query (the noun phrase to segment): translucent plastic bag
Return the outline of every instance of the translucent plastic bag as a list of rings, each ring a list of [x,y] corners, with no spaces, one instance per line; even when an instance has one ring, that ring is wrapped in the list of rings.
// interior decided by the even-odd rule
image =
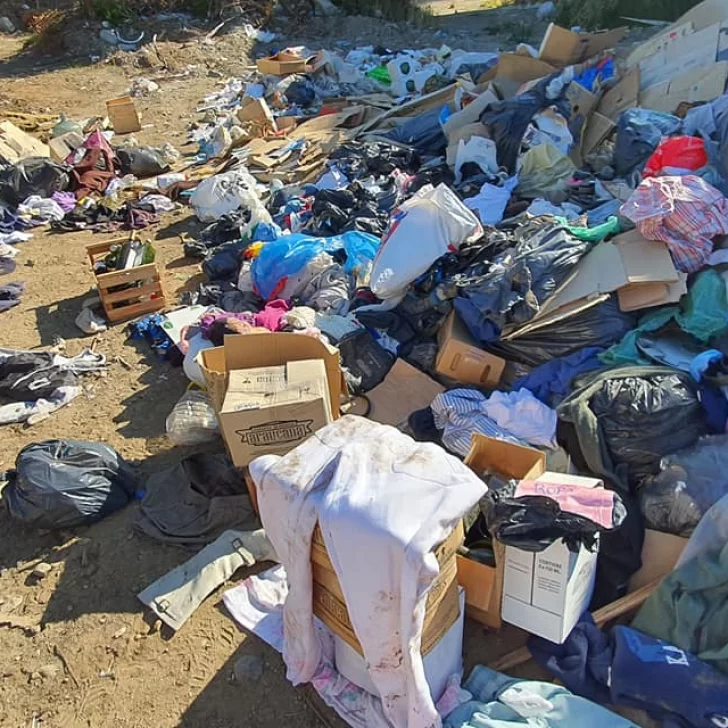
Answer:
[[[517,191],[524,198],[548,197],[550,193],[564,189],[567,181],[572,175],[576,169],[571,159],[560,151],[552,143],[548,142],[534,147],[529,150],[522,156],[519,173],[520,182]]]
[[[264,245],[258,257],[254,259],[251,268],[251,275],[258,294],[268,301],[284,285],[287,278],[298,273],[315,257],[324,252],[330,253],[342,249],[346,252],[345,272],[356,276],[359,285],[364,285],[380,241],[373,235],[356,231],[350,231],[341,235],[325,238],[317,238],[302,234],[294,234],[281,237]]]
[[[646,163],[643,175],[644,178],[665,175],[683,174],[687,171],[697,171],[708,164],[708,158],[703,139],[689,136],[679,136],[666,139],[661,143]]]
[[[250,234],[256,225],[261,222],[272,223],[270,215],[261,201],[256,190],[256,180],[245,170],[234,170],[226,173],[215,175],[201,182],[193,192],[190,198],[190,203],[199,219],[204,222],[212,222],[241,208],[249,210],[251,217],[249,224],[243,234]]]
[[[168,438],[176,445],[181,446],[196,445],[211,441],[219,435],[219,427],[216,413],[208,396],[205,392],[198,390],[190,390],[183,395],[166,420],[166,429]]]

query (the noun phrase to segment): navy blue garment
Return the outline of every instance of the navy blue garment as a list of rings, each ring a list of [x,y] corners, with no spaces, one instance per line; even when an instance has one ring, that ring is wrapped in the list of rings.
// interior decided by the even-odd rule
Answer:
[[[723,434],[726,430],[726,422],[728,422],[728,401],[722,393],[704,382],[702,382],[698,385],[699,391],[699,399],[703,408],[708,426],[711,432],[717,434]]]
[[[598,628],[589,614],[584,614],[564,644],[557,645],[541,638],[531,637],[528,647],[537,663],[555,676],[571,691],[599,703],[641,709],[668,726],[684,728],[712,728],[728,725],[728,676],[681,649],[627,627],[616,626],[608,636]]]
[[[611,675],[612,704],[642,709],[667,725],[673,724],[687,728],[714,728],[728,725],[728,676],[689,653],[668,643],[643,634],[627,627],[618,626],[613,629],[611,635],[614,651]]]
[[[534,396],[544,403],[552,407],[559,403],[570,391],[573,379],[578,375],[604,367],[597,356],[606,349],[599,347],[585,347],[564,357],[551,360],[537,367],[528,375],[515,380],[512,386],[514,390],[525,388],[532,392]]]
[[[613,653],[609,637],[596,626],[589,612],[583,614],[566,641],[562,644],[556,644],[542,638],[533,636],[529,639],[528,647],[534,659],[539,665],[553,674],[570,690],[589,699],[602,704],[609,704],[611,700],[609,686],[609,672],[612,662]]]

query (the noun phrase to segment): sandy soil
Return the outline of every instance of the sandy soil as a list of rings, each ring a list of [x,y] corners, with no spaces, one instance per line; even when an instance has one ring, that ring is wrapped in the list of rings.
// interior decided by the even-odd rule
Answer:
[[[281,658],[261,642],[238,629],[222,607],[221,591],[211,596],[180,632],[171,637],[151,626],[134,594],[189,556],[185,551],[140,537],[132,528],[136,507],[132,507],[92,527],[69,533],[40,533],[22,528],[0,508],[0,613],[10,613],[34,626],[27,630],[0,626],[0,725],[9,728],[81,728],[228,728],[245,725],[265,727],[337,725],[334,715],[318,707],[306,690],[294,688],[286,681]],[[20,52],[22,39],[0,35],[0,119],[3,109],[68,114],[76,118],[104,112],[104,100],[125,93],[135,75],[157,77],[162,91],[138,102],[146,129],[135,136],[143,143],[170,142],[186,153],[185,132],[200,100],[224,77],[241,72],[250,60],[250,43],[237,32],[222,34],[209,46],[199,42],[200,30],[183,31],[178,27],[160,35],[159,51],[169,73],[153,53],[118,54],[109,61],[92,63],[88,56],[97,52],[96,29],[78,30],[76,54],[50,61]],[[18,450],[32,442],[61,437],[104,441],[138,464],[141,475],[180,459],[187,451],[172,447],[165,437],[165,419],[187,385],[183,372],[155,359],[147,344],[128,341],[123,324],[100,335],[97,348],[111,362],[107,374],[85,379],[85,395],[34,428],[3,427],[0,470],[11,468]],[[22,247],[14,279],[24,280],[28,287],[21,304],[0,317],[0,346],[24,349],[49,347],[60,336],[72,355],[89,343],[72,323],[94,282],[85,258],[85,245],[104,238],[90,233],[55,235],[40,232]],[[284,36],[287,43],[307,42],[311,47],[330,47],[337,41],[415,47],[445,43],[454,48],[495,49],[500,38],[492,33],[498,22],[482,18],[465,30],[456,16],[454,24],[422,30],[369,19],[316,19]],[[183,257],[178,234],[198,229],[188,209],[165,216],[161,224],[143,233],[154,240],[166,290],[170,299],[199,275],[199,266]],[[515,644],[507,630],[484,641],[482,628],[469,623],[466,655],[468,664],[492,660]],[[231,668],[240,655],[256,655],[264,664],[261,681],[234,681]],[[39,559],[53,564],[52,572],[40,581],[30,574]],[[188,70],[185,78],[169,77]]]

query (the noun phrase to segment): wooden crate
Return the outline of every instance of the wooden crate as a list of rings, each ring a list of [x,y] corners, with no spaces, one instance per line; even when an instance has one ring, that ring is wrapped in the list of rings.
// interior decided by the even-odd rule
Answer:
[[[124,321],[146,314],[161,310],[167,305],[158,269],[155,262],[142,266],[101,274],[94,273],[100,297],[107,319],[112,323]],[[103,259],[109,252],[112,245],[128,242],[129,238],[125,237],[87,246],[87,253],[92,269],[95,263]],[[140,284],[133,287],[126,287],[130,284]]]

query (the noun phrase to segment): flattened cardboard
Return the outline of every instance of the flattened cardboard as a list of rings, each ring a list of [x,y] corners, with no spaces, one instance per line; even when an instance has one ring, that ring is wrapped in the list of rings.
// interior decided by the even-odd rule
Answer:
[[[472,619],[491,628],[497,629],[501,627],[501,609],[503,582],[505,547],[495,540],[493,544],[497,567],[491,567],[459,555],[457,559],[458,582],[466,591],[466,614]],[[537,450],[478,434],[474,434],[471,448],[464,462],[479,476],[488,471],[497,473],[508,478],[523,479],[536,479],[545,472],[546,460],[545,454]]]
[[[684,102],[692,103],[710,101],[723,94],[728,78],[728,60],[720,62],[713,64],[707,68],[701,68],[681,74],[663,83],[646,90],[640,94],[640,103],[642,107],[673,114],[680,104]]]
[[[428,407],[436,396],[444,391],[444,387],[399,357],[382,383],[366,394],[372,408],[368,416],[372,420],[387,425],[397,426],[406,421],[411,412]]]
[[[69,132],[49,140],[48,145],[50,151],[50,155],[52,159],[58,162],[63,162],[77,149],[82,146],[84,139],[82,135],[76,132]]]
[[[592,33],[575,33],[552,22],[547,29],[541,44],[539,52],[539,59],[556,67],[563,67],[583,62],[604,51],[611,49],[624,38],[627,32],[627,28],[620,28]]]
[[[243,467],[262,454],[285,454],[332,421],[325,362],[319,360],[293,361],[283,366],[262,367],[231,371],[228,389],[218,417],[223,435],[234,465]]]
[[[480,82],[491,81],[498,89],[504,99],[512,98],[523,84],[542,78],[551,74],[556,70],[552,65],[541,60],[519,54],[509,53],[503,53],[499,56],[498,63],[479,79]]]
[[[49,147],[8,121],[2,121],[0,125],[0,159],[12,164],[29,157],[50,157]]]
[[[642,567],[631,577],[629,585],[629,592],[634,591],[664,577],[672,571],[686,546],[689,539],[649,529],[646,529],[642,552]]]
[[[675,26],[691,23],[695,31],[701,30],[717,22],[724,20],[728,20],[728,5],[726,5],[725,0],[704,0],[703,2],[692,8],[688,11],[676,21]]]
[[[639,99],[640,87],[640,71],[637,65],[623,76],[623,78],[611,89],[605,93],[598,105],[597,111],[604,116],[613,121],[617,120],[622,111],[633,107],[637,105]]]
[[[458,132],[475,124],[479,124],[482,135],[483,129],[479,122],[479,118],[487,106],[500,100],[493,90],[489,86],[481,94],[461,110],[452,114],[446,121],[443,126],[443,130],[449,142],[456,141],[456,136]]]
[[[632,68],[647,58],[656,54],[668,48],[680,38],[694,32],[693,22],[687,22],[681,23],[678,20],[679,26],[677,23],[663,32],[656,35],[641,44],[631,52],[626,61],[626,66]]]
[[[616,236],[613,240],[600,243],[577,263],[573,274],[557,293],[545,303],[538,317],[550,314],[575,303],[625,289],[636,291],[643,285],[674,283],[681,279],[675,268],[667,246],[662,242],[645,240],[635,230]],[[663,292],[666,296],[668,287]],[[654,288],[649,292],[654,295]]]
[[[639,64],[640,72],[640,87],[643,92],[653,86],[673,79],[677,76],[699,69],[708,70],[711,65],[715,63],[718,50],[718,39],[720,31],[720,24],[716,23],[704,29],[676,39],[669,47],[645,59]]]
[[[627,312],[636,311],[646,308],[676,303],[687,293],[687,274],[679,273],[678,281],[659,283],[646,283],[626,287],[618,290],[617,294],[620,310]]]
[[[600,145],[604,140],[608,138],[617,125],[613,121],[600,113],[595,111],[588,120],[586,128],[582,138],[581,148],[581,152],[583,156],[587,155]]]
[[[438,333],[438,352],[435,367],[437,373],[463,383],[489,388],[496,387],[500,381],[505,365],[505,360],[487,352],[480,348],[456,313],[452,312]]]
[[[272,112],[264,98],[256,99],[249,97],[245,97],[242,105],[237,113],[238,119],[242,122],[253,122],[265,125],[266,124],[271,126],[277,131],[276,122]]]

